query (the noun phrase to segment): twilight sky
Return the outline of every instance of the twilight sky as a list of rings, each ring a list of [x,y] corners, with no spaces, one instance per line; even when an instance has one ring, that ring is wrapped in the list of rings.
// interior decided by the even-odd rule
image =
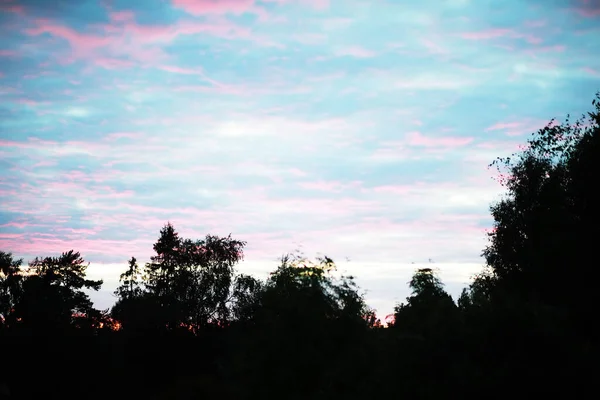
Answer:
[[[340,270],[356,274],[370,304],[383,316],[408,295],[406,283],[416,267],[432,258],[453,296],[484,263],[480,257],[491,222],[487,207],[503,192],[486,166],[497,156],[507,155],[552,118],[589,111],[594,93],[600,89],[600,0],[418,0],[150,0],[138,1],[0,0],[0,248],[26,260],[75,248],[91,263],[89,275],[106,279],[103,291],[92,296],[98,306],[108,308],[114,300],[111,293],[128,258],[148,259],[163,224],[170,220],[183,237],[200,238],[206,234],[231,235],[248,243],[245,260],[238,270],[262,276],[277,266],[275,258],[300,246],[309,256],[322,252],[338,260]]]

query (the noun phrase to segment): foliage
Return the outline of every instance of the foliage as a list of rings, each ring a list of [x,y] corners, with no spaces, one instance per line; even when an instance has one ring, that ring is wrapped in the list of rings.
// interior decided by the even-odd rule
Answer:
[[[577,270],[578,276],[585,277],[594,275],[595,258],[593,253],[596,240],[593,234],[600,221],[600,212],[596,201],[595,188],[600,180],[600,92],[593,102],[595,110],[572,124],[568,118],[564,124],[551,123],[533,135],[525,149],[515,156],[497,159],[494,163],[505,176],[503,183],[508,191],[506,197],[490,208],[495,221],[494,229],[489,235],[490,242],[483,254],[493,273],[497,291],[517,296],[523,300],[548,304],[556,307],[564,305],[584,316],[591,311],[595,281],[591,279],[582,279],[575,285],[565,284],[565,277]]]
[[[124,327],[136,332],[161,329],[166,326],[169,330],[194,329],[212,324],[226,324],[231,318],[232,306],[237,313],[244,301],[249,301],[249,293],[255,286],[248,277],[235,277],[235,266],[243,257],[244,242],[227,237],[208,235],[202,240],[182,239],[171,223],[167,223],[161,230],[159,238],[153,247],[155,254],[145,266],[143,277],[137,266],[135,258],[131,258],[129,268],[121,277],[122,285],[118,288],[116,293],[119,298],[113,310],[113,315],[123,321]],[[234,299],[236,295],[241,297]]]
[[[21,272],[21,283],[18,292],[14,293],[14,306],[10,316],[11,321],[31,333],[54,332],[70,331],[73,326],[81,323],[83,317],[98,316],[88,296],[82,289],[98,290],[102,284],[102,280],[88,280],[85,276],[87,266],[80,253],[72,251],[63,253],[58,257],[34,258],[27,269]]]
[[[0,329],[8,327],[12,318],[11,314],[14,310],[16,304],[22,296],[22,278],[21,271],[22,259],[15,260],[11,253],[0,251]]]
[[[406,303],[398,304],[395,308],[393,327],[409,333],[418,335],[422,337],[428,337],[447,332],[455,318],[456,307],[451,297],[443,288],[443,284],[433,269],[427,268],[423,268],[416,271],[408,285],[412,290],[412,295],[406,299]]]

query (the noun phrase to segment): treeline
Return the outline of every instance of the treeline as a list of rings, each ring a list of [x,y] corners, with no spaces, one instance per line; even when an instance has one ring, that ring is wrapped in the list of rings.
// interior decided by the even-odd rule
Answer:
[[[384,328],[351,276],[334,277],[335,263],[327,256],[311,261],[297,255],[285,255],[266,281],[236,272],[235,266],[243,257],[244,241],[209,235],[200,240],[182,238],[170,223],[162,227],[150,262],[142,266],[132,257],[116,291],[117,301],[111,310],[95,310],[84,289],[98,290],[103,282],[86,279],[86,262],[73,250],[56,257],[37,258],[25,266],[10,253],[0,251],[0,384],[0,395],[10,399],[50,397],[89,399],[114,398],[171,399],[225,398],[230,399],[363,399],[384,396],[388,398],[501,398],[530,395],[582,397],[594,384],[598,345],[595,324],[598,303],[595,249],[600,218],[596,190],[600,180],[600,93],[593,102],[594,110],[574,123],[552,124],[535,133],[521,152],[495,161],[507,193],[502,200],[490,207],[495,223],[483,254],[487,265],[455,303],[433,269],[418,269],[410,280],[411,296],[396,306],[392,323]]]

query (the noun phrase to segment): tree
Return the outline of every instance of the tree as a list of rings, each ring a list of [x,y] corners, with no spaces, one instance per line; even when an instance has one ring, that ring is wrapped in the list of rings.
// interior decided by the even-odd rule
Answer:
[[[230,368],[236,380],[242,380],[244,389],[231,395],[237,398],[255,398],[284,391],[292,393],[299,398],[327,398],[335,394],[345,396],[355,395],[350,388],[367,387],[365,381],[371,369],[368,362],[369,350],[367,343],[369,327],[375,323],[374,312],[365,303],[352,277],[334,277],[335,264],[331,258],[324,256],[311,261],[300,255],[283,255],[278,267],[251,297],[250,307],[242,308],[244,325],[231,340],[232,358]],[[266,385],[260,377],[268,376],[270,381]]]
[[[188,310],[187,317],[189,322],[197,326],[204,326],[211,323],[224,324],[230,320],[230,309],[233,293],[233,286],[235,282],[235,265],[243,259],[243,252],[246,242],[235,240],[230,235],[226,237],[220,237],[213,235],[208,235],[202,240],[185,240],[183,244],[185,264],[181,271],[176,284],[183,296]]]
[[[151,262],[146,264],[145,271],[146,272],[145,281],[146,288],[156,296],[162,299],[166,299],[171,293],[171,286],[174,280],[174,276],[178,268],[181,264],[181,249],[182,241],[172,224],[168,223],[161,229],[159,238],[153,246],[156,255],[151,257]]]
[[[120,323],[121,327],[126,333],[130,333],[136,335],[154,333],[161,329],[161,324],[165,321],[161,316],[161,310],[158,304],[158,299],[142,288],[142,279],[141,272],[136,260],[133,256],[128,262],[128,269],[120,275],[120,286],[114,291],[117,299],[111,310],[111,316]]]
[[[14,259],[11,253],[0,251],[0,329],[7,328],[10,326],[11,320],[15,321],[11,316],[17,303],[22,295],[22,276],[21,271],[22,259]]]
[[[504,198],[490,207],[495,226],[488,236],[490,242],[483,252],[487,267],[460,296],[459,303],[464,324],[465,349],[470,359],[465,370],[464,390],[468,390],[472,381],[481,381],[480,392],[496,386],[498,382],[511,382],[515,385],[540,387],[546,381],[565,382],[577,387],[590,378],[583,366],[590,363],[595,351],[592,325],[596,311],[595,253],[596,232],[600,219],[600,210],[594,190],[600,179],[600,92],[593,101],[594,111],[574,122],[568,116],[563,124],[558,124],[553,120],[545,127],[534,133],[522,150],[508,157],[496,159],[490,166],[497,166],[501,184],[507,189]]]
[[[260,300],[259,298],[264,286],[262,282],[253,277],[241,273],[240,275],[236,276],[233,288],[232,296],[231,313],[234,321],[241,322],[247,322],[251,321],[260,305]]]
[[[160,231],[160,235],[153,247],[156,253],[146,265],[142,279],[143,290],[136,288],[138,275],[135,259],[130,260],[130,267],[123,275],[123,285],[117,290],[121,297],[113,309],[115,317],[124,318],[132,321],[140,315],[152,316],[152,327],[167,326],[171,329],[194,329],[211,324],[222,325],[230,321],[234,297],[248,295],[253,288],[251,281],[243,277],[235,278],[235,265],[242,259],[245,242],[232,239],[231,235],[224,237],[208,235],[202,240],[182,239],[171,223],[167,223]],[[131,302],[125,298],[127,294],[132,294]],[[235,301],[239,303],[245,301],[240,297]],[[137,311],[126,311],[131,307]],[[147,308],[143,313],[139,308]]]
[[[495,281],[493,271],[488,267],[480,273],[476,274],[473,281],[468,288],[463,289],[457,303],[458,307],[463,311],[470,310],[474,308],[483,308],[488,305],[491,300],[491,296]]]
[[[134,256],[128,261],[129,265],[128,268],[125,272],[120,275],[119,282],[122,284],[115,290],[115,294],[121,299],[125,298],[130,299],[141,295],[141,271]]]
[[[451,297],[444,289],[443,284],[433,269],[429,268],[423,268],[416,271],[409,282],[409,286],[412,290],[412,295],[406,298],[406,303],[398,304],[395,308],[393,327],[408,333],[415,334],[424,337],[437,336],[443,333],[447,333],[449,328],[454,324],[456,317],[456,306]]]
[[[365,304],[363,296],[359,292],[352,276],[343,276],[335,279],[331,274],[337,269],[331,257],[317,257],[315,263],[301,256],[289,254],[282,257],[280,266],[270,274],[261,297],[261,313],[268,313],[270,318],[275,318],[282,321],[287,320],[291,322],[296,319],[307,322],[306,318],[313,321],[339,319],[352,320],[361,324],[367,325],[371,322],[372,310]]]
[[[497,159],[492,165],[497,166],[502,178],[501,182],[507,190],[505,198],[491,207],[495,228],[489,235],[489,244],[483,253],[492,272],[495,283],[494,293],[501,296],[515,296],[524,301],[543,303],[559,308],[566,307],[581,318],[593,311],[595,284],[593,279],[582,278],[571,284],[565,284],[565,279],[575,279],[574,270],[580,278],[594,276],[596,236],[590,233],[596,231],[600,220],[600,210],[594,190],[600,180],[600,92],[592,103],[596,110],[573,123],[567,118],[563,124],[555,124],[553,120],[544,128],[533,134],[525,149],[510,157]]]
[[[101,314],[93,308],[91,301],[83,289],[99,290],[102,284],[102,280],[86,280],[86,270],[88,266],[79,253],[72,250],[62,254],[58,257],[35,258],[24,273],[22,285],[22,294],[14,307],[14,316],[21,321],[21,325],[32,333],[52,332],[67,332],[87,318],[97,318]]]

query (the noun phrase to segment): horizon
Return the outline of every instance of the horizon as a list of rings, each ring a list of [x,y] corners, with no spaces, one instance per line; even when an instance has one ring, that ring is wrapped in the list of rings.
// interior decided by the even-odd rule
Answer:
[[[0,189],[0,248],[28,261],[37,256],[49,256],[73,249],[90,262],[89,276],[106,280],[101,292],[90,295],[101,309],[112,297],[112,291],[130,256],[146,262],[162,226],[170,220],[183,238],[202,239],[206,234],[228,235],[248,243],[238,271],[260,276],[276,268],[279,256],[300,247],[309,255],[324,254],[355,276],[369,303],[382,318],[410,293],[406,283],[418,265],[434,265],[453,298],[484,265],[485,232],[493,226],[488,207],[505,193],[488,164],[519,149],[530,135],[556,118],[560,123],[569,113],[574,119],[589,110],[590,101],[600,86],[599,31],[600,5],[590,1],[540,2],[506,1],[501,7],[467,0],[427,1],[403,6],[386,1],[280,0],[162,1],[87,1],[50,8],[43,0],[0,1],[0,142],[2,155]]]

